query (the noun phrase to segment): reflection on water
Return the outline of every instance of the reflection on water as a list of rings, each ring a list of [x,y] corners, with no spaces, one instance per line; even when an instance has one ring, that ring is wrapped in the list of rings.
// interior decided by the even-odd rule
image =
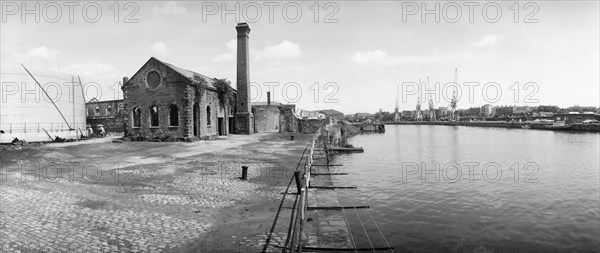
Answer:
[[[454,126],[435,126],[387,125],[385,134],[369,134],[353,137],[349,143],[365,148],[365,153],[341,155],[334,158],[334,163],[345,165],[337,169],[351,175],[335,177],[338,185],[357,185],[359,190],[339,190],[343,204],[370,204],[371,210],[346,211],[357,245],[363,247],[386,245],[372,221],[371,214],[388,241],[400,252],[598,252],[600,232],[600,133],[574,133],[517,129],[481,128]]]

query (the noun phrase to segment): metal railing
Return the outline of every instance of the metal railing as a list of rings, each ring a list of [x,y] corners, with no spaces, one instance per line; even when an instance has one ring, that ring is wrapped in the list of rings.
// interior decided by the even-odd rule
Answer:
[[[291,220],[293,220],[291,229],[292,234],[287,236],[291,238],[290,246],[284,244],[282,252],[286,252],[286,250],[290,250],[290,252],[302,252],[303,246],[303,241],[301,237],[304,226],[304,222],[306,221],[306,215],[308,204],[308,188],[310,187],[311,177],[311,169],[313,164],[315,147],[317,141],[320,137],[322,133],[322,129],[319,129],[312,139],[310,145],[309,153],[306,159],[302,178],[300,183],[301,187],[297,196],[297,200],[300,204],[297,206],[296,215],[291,215]]]
[[[4,123],[0,124],[0,130],[2,130],[6,133],[23,133],[42,132],[45,130],[49,132],[60,132],[65,131],[76,130],[81,129],[82,131],[86,131],[86,123],[75,123],[70,126],[74,129],[69,129],[69,126],[64,122],[30,122],[28,123]]]

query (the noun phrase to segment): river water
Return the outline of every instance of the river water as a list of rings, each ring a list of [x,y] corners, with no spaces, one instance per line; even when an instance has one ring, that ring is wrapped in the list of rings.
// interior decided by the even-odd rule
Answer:
[[[349,223],[357,247],[385,247],[387,242],[398,252],[600,252],[600,133],[575,133],[520,129],[484,128],[457,126],[387,125],[385,134],[363,134],[350,138],[350,144],[365,148],[365,153],[336,155],[331,163],[344,165],[335,169],[350,175],[334,176],[337,186],[358,186],[358,189],[337,189],[342,205],[369,205],[372,209],[348,209],[344,211]],[[385,236],[385,241],[380,234],[379,229]]]

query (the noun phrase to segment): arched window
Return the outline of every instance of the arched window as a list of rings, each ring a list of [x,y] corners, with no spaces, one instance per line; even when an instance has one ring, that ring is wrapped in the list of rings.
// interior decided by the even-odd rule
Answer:
[[[155,105],[154,105],[150,107],[150,126],[153,127],[158,127],[159,125],[158,111],[158,107]]]
[[[111,105],[107,105],[106,110],[106,114],[109,115],[112,113],[112,106]]]
[[[136,108],[133,109],[133,117],[132,124],[133,122],[133,127],[141,127],[141,123],[140,116],[141,116],[140,109],[136,107]]]
[[[170,126],[177,126],[179,125],[178,114],[178,109],[177,105],[173,104],[171,105],[170,106],[170,112],[169,116],[170,122]]]
[[[96,115],[100,114],[100,107],[96,105],[94,110],[94,114]]]
[[[207,121],[207,125],[210,126],[211,124],[211,113],[210,106],[207,106],[206,111]]]

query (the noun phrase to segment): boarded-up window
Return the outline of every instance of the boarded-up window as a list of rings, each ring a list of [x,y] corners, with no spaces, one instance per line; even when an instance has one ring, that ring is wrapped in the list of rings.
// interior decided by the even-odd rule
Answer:
[[[150,107],[150,126],[153,127],[158,127],[159,125],[158,111],[158,107],[154,105]]]
[[[211,110],[210,106],[207,106],[206,110],[207,120],[207,126],[210,126],[211,124]]]
[[[170,112],[169,116],[170,122],[170,126],[177,126],[179,125],[178,116],[178,109],[177,105],[171,105],[170,108]]]
[[[132,123],[133,121],[133,127],[141,127],[141,123],[140,116],[141,116],[140,109],[136,107],[133,111],[133,118]]]

